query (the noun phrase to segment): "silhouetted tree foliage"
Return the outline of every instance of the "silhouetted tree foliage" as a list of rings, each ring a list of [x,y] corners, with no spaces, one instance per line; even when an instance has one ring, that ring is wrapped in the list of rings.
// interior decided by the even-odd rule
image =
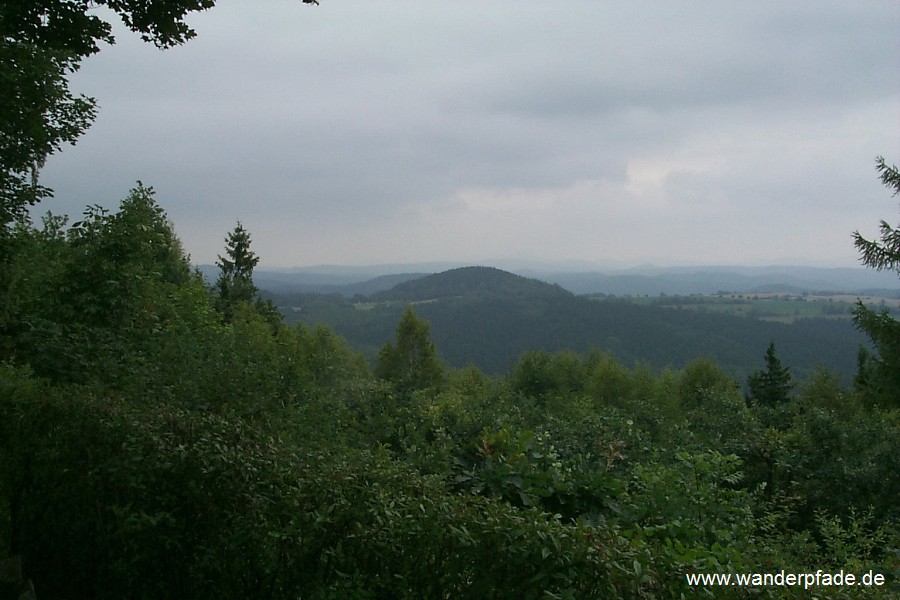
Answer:
[[[853,320],[857,327],[868,335],[877,352],[877,356],[861,354],[858,382],[868,391],[871,399],[896,405],[900,404],[900,360],[900,322],[891,316],[886,308],[879,312],[872,310],[859,301],[853,313]],[[861,260],[866,266],[879,270],[888,269],[900,273],[900,231],[882,220],[880,241],[867,240],[858,231],[854,233],[854,242],[861,255]],[[900,195],[900,174],[896,166],[888,166],[880,156],[877,160],[877,169],[884,185],[892,190],[894,196]]]
[[[50,195],[50,189],[37,185],[37,174],[48,156],[68,143],[73,144],[92,123],[96,115],[96,100],[83,95],[75,96],[69,91],[68,76],[77,71],[83,59],[99,51],[99,43],[114,44],[111,24],[103,19],[96,7],[105,6],[118,15],[130,29],[163,49],[182,43],[196,34],[184,20],[188,13],[213,7],[215,0],[121,0],[88,2],[84,0],[39,0],[32,2],[3,2],[0,6],[0,91],[0,113],[4,116],[0,130],[0,215],[4,226],[21,214],[22,208]]]
[[[12,220],[23,217],[25,207],[51,195],[52,190],[38,184],[37,175],[47,158],[66,144],[73,144],[89,128],[97,114],[96,99],[70,92],[68,77],[79,69],[83,59],[100,51],[100,44],[115,44],[111,23],[103,18],[108,14],[116,14],[129,29],[160,48],[170,48],[192,39],[197,34],[186,22],[187,15],[212,8],[216,0],[13,0],[0,3],[0,111],[3,117],[0,121],[0,234]],[[302,0],[308,4],[319,4],[313,0]]]

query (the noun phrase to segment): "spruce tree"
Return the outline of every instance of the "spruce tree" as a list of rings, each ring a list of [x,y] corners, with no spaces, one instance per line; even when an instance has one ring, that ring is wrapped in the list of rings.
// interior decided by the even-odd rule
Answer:
[[[249,303],[253,301],[258,291],[252,280],[253,270],[260,260],[250,249],[251,241],[250,235],[243,227],[239,221],[235,228],[226,238],[226,257],[219,256],[216,264],[220,269],[220,274],[215,286],[218,296],[217,303],[225,318],[226,322],[230,321],[233,315],[235,305],[241,302]]]
[[[788,401],[793,387],[792,378],[789,367],[782,367],[781,363],[775,353],[775,345],[772,341],[768,347],[764,358],[766,366],[765,370],[756,370],[747,380],[749,391],[747,399],[750,406],[762,406],[770,408],[775,408],[784,404]]]

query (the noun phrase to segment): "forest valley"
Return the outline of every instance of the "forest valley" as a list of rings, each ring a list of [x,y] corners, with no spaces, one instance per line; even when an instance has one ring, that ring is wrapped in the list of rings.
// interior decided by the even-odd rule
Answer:
[[[606,353],[526,351],[505,375],[488,377],[476,368],[449,368],[440,361],[427,324],[408,306],[372,365],[325,326],[286,325],[272,303],[261,299],[251,277],[258,260],[240,223],[227,237],[217,282],[209,287],[189,262],[151,188],[139,184],[113,213],[90,206],[78,223],[48,214],[39,227],[20,217],[5,228],[0,315],[0,559],[13,556],[40,598],[270,597],[275,598],[479,598],[886,597],[897,592],[900,482],[900,352],[896,320],[859,304],[854,319],[874,344],[850,386],[822,368],[800,382],[781,362],[774,344],[759,349],[759,369],[747,378],[746,392],[712,360],[698,358],[679,370],[622,365]],[[884,577],[880,586],[724,586],[685,577],[700,574],[783,573],[874,573]],[[869,265],[898,269],[897,238],[886,234],[882,242],[857,241]],[[896,169],[882,167],[882,178],[896,189]]]

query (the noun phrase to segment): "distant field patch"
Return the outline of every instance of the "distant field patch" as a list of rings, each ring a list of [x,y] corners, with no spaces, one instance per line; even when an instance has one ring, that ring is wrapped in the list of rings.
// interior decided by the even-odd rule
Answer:
[[[770,321],[791,323],[798,319],[817,318],[850,319],[857,300],[861,299],[866,305],[876,309],[883,308],[893,311],[900,309],[900,299],[865,296],[861,297],[847,294],[826,295],[792,294],[769,292],[757,293],[722,293],[706,295],[679,296],[675,295],[615,297],[616,301],[627,301],[642,305],[679,310],[691,310],[701,312],[713,312]],[[609,296],[598,295],[590,297],[597,300],[611,300]]]

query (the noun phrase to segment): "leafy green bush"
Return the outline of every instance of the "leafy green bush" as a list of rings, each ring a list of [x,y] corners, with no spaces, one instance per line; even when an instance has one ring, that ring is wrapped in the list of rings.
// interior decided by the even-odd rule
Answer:
[[[339,594],[354,597],[545,597],[550,593],[582,597],[615,593],[615,578],[629,577],[608,563],[630,556],[627,546],[600,546],[601,530],[568,526],[538,509],[521,510],[501,502],[449,494],[440,478],[422,476],[395,463],[386,452],[339,448],[293,448],[231,416],[193,413],[179,408],[140,409],[90,392],[66,390],[36,381],[22,372],[3,369],[3,454],[6,458],[1,489],[15,507],[12,517],[13,551],[24,555],[29,572],[50,597],[247,597],[333,597]]]

